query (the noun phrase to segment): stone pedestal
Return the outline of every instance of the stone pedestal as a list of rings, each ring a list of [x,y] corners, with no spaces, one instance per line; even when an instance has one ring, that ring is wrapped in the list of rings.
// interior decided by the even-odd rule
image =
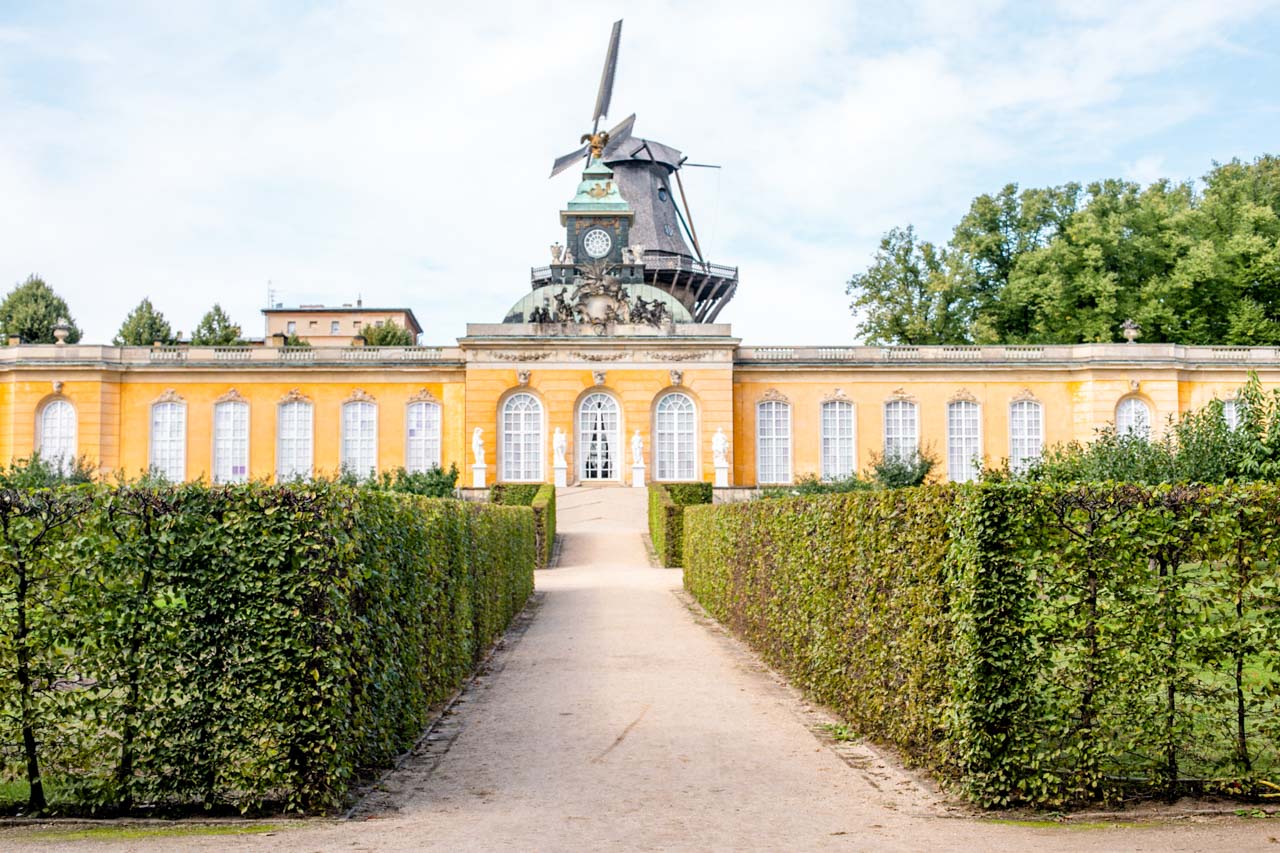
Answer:
[[[556,488],[565,488],[567,485],[567,463],[565,464],[556,464],[553,466],[554,474],[554,484]]]
[[[632,486],[635,488],[644,488],[646,484],[645,481],[645,466],[642,462],[632,464]]]
[[[715,488],[727,488],[729,485],[729,465],[727,464],[716,464],[714,467],[714,476],[715,474],[714,485]]]
[[[472,466],[473,478],[472,488],[485,488],[486,484],[486,466],[482,464],[475,464]]]

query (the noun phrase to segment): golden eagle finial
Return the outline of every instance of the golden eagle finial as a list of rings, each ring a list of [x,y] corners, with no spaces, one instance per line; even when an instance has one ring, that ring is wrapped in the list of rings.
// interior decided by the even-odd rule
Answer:
[[[607,131],[601,131],[596,133],[582,135],[580,142],[586,143],[590,142],[591,155],[592,159],[601,159],[604,149],[609,141],[609,135]]]

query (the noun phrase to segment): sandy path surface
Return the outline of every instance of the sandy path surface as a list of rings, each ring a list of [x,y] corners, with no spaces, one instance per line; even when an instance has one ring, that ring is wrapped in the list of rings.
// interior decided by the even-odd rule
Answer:
[[[268,835],[168,838],[78,843],[38,841],[29,831],[0,830],[0,849],[186,850],[672,850],[1279,850],[1280,821],[1218,818],[1093,828],[1013,826],[981,821],[949,808],[928,786],[862,746],[836,745],[814,733],[827,718],[808,706],[741,647],[698,614],[682,595],[679,571],[649,568],[641,535],[646,520],[643,490],[565,489],[559,499],[559,520],[564,539],[559,567],[539,573],[537,613],[521,637],[508,641],[431,744],[390,778],[356,821],[310,821]]]

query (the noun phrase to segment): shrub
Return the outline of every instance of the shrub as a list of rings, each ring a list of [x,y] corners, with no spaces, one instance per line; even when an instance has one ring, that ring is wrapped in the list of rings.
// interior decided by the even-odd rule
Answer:
[[[1280,771],[1280,677],[1273,651],[1280,635],[1274,592],[1280,584],[1280,486],[1269,484],[1218,487],[1008,483],[879,491],[695,508],[686,511],[685,585],[704,606],[820,701],[830,704],[864,736],[892,744],[982,805],[1056,805],[1112,799],[1127,788],[1172,795],[1209,790],[1255,793]]]
[[[556,494],[554,484],[496,484],[490,488],[490,502],[503,505],[532,507],[534,513],[536,537],[536,549],[538,556],[538,568],[547,568],[552,557],[556,532]]]
[[[869,490],[875,487],[874,483],[862,479],[855,475],[837,480],[823,480],[813,473],[800,476],[791,486],[768,487],[761,489],[760,496],[764,498],[778,498],[832,494]]]
[[[532,591],[534,538],[532,514],[521,508],[480,506],[322,483],[288,485],[85,487],[0,491],[0,595],[7,603],[0,616],[0,781],[55,779],[64,808],[95,809],[274,806],[311,811],[338,806],[363,768],[384,767],[417,739],[431,704],[450,694]],[[43,785],[34,784],[28,806],[43,811]]]
[[[683,513],[686,506],[711,503],[713,495],[712,485],[708,483],[674,483],[670,484],[650,484],[648,495],[648,518],[651,541],[661,564],[667,567],[681,567],[683,536]]]
[[[391,472],[384,471],[371,485],[382,490],[420,495],[426,497],[439,497],[444,498],[453,497],[459,475],[456,464],[452,464],[447,472],[434,465],[426,471],[410,472],[402,466]]]
[[[871,479],[883,488],[889,489],[914,487],[924,484],[937,462],[936,458],[928,451],[915,450],[910,455],[902,456],[897,455],[883,456],[872,453]]]

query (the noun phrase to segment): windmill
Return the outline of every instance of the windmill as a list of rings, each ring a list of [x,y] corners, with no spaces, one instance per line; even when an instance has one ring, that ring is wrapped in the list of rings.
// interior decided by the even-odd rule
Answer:
[[[619,193],[633,211],[629,237],[630,244],[643,250],[644,283],[656,286],[681,302],[696,322],[712,322],[737,289],[738,268],[708,263],[703,256],[678,170],[684,165],[693,166],[679,150],[662,143],[633,136],[634,113],[607,131],[599,131],[601,120],[607,118],[616,74],[622,25],[621,19],[613,24],[593,112],[591,132],[580,136],[581,147],[554,160],[551,178],[579,163],[586,165],[598,160],[610,168]],[[535,288],[551,282],[539,278],[540,269],[534,269],[533,284]],[[676,202],[670,182],[673,175],[684,211]]]

